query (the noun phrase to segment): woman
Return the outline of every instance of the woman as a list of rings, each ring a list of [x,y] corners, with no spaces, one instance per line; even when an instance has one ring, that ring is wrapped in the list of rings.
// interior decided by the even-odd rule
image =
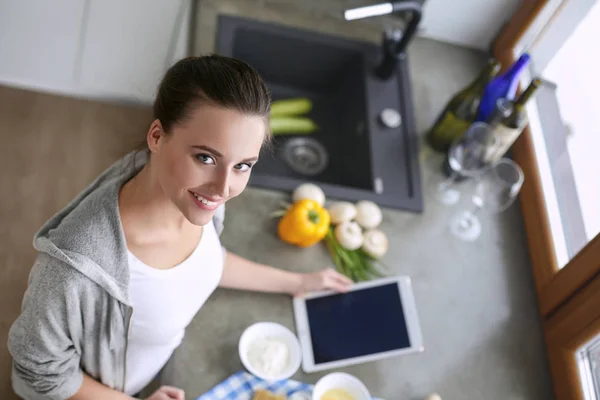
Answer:
[[[240,289],[293,294],[322,289],[345,290],[351,281],[330,269],[310,274],[297,274],[254,263],[224,250],[219,241],[224,203],[244,191],[262,145],[268,140],[269,94],[258,73],[242,61],[218,56],[186,58],[169,69],[160,85],[154,107],[154,119],[147,133],[147,150],[130,154],[109,168],[65,208],[46,223],[36,235],[34,244],[39,253],[31,272],[21,314],[10,330],[8,345],[13,358],[13,388],[24,399],[129,399],[149,383],[164,365],[183,338],[185,327],[217,286]],[[176,388],[163,387],[150,396],[150,400],[183,399],[183,393]]]

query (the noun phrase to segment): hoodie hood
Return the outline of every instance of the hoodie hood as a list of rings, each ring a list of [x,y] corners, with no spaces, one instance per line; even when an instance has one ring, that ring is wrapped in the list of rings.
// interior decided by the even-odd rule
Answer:
[[[21,398],[29,400],[58,400],[72,397],[81,386],[83,371],[106,386],[121,391],[125,389],[127,342],[133,307],[129,295],[129,277],[128,252],[120,217],[118,199],[120,188],[140,171],[148,160],[147,152],[131,152],[107,169],[69,204],[45,223],[35,236],[33,245],[39,252],[31,271],[21,313],[9,331],[8,347],[13,359],[13,388]],[[213,221],[219,235],[223,227],[224,207],[216,209]]]
[[[144,150],[130,153],[107,169],[99,176],[82,192],[63,209],[46,222],[34,237],[34,246],[39,252],[43,252],[66,263],[99,285],[120,302],[130,305],[128,291],[129,277],[126,242],[119,214],[118,195],[121,187],[141,170],[147,161],[147,155]]]

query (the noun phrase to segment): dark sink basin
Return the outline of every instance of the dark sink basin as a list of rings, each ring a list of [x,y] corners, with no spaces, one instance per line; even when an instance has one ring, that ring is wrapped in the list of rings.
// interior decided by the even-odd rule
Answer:
[[[220,16],[216,52],[244,60],[257,69],[266,81],[274,100],[301,97],[310,98],[314,106],[308,115],[319,127],[318,131],[309,135],[279,135],[274,138],[273,146],[262,155],[252,174],[251,185],[275,189],[292,190],[301,182],[311,181],[321,185],[328,197],[350,200],[370,199],[381,205],[415,211],[423,211],[417,157],[417,136],[414,130],[408,76],[405,60],[400,62],[396,76],[386,81],[379,80],[372,72],[379,58],[379,47],[374,45],[231,16]],[[403,118],[399,128],[385,128],[379,121],[379,115],[384,108],[396,109]]]

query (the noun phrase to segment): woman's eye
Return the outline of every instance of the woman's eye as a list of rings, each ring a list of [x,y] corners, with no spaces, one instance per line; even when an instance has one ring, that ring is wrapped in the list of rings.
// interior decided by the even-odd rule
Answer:
[[[235,168],[242,172],[245,172],[251,169],[251,165],[247,163],[236,164]]]
[[[204,164],[208,165],[212,165],[215,164],[215,161],[213,157],[209,155],[205,154],[198,154],[197,156],[196,154],[196,159]]]

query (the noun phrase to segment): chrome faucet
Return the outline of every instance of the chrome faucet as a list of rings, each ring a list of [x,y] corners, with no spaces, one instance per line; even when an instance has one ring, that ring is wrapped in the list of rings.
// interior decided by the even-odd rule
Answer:
[[[380,79],[388,79],[393,75],[398,61],[406,57],[406,47],[414,35],[421,19],[422,7],[420,3],[416,1],[397,1],[372,5],[346,10],[344,16],[347,21],[377,16],[386,15],[398,12],[411,12],[411,18],[403,32],[398,29],[385,30],[383,34],[382,48],[383,52],[383,59],[374,72]]]

